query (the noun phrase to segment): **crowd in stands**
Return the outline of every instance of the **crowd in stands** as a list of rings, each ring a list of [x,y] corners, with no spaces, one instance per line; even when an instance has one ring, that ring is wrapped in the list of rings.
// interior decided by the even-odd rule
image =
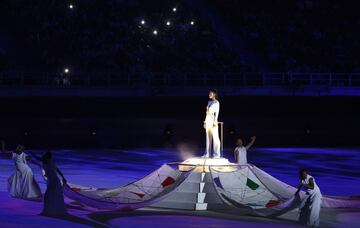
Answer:
[[[8,0],[0,9],[1,16],[4,26],[3,35],[0,39],[0,70],[16,70],[61,72],[66,66],[77,72],[127,72],[132,73],[155,72],[232,72],[257,71],[252,65],[242,61],[237,53],[223,44],[224,38],[216,30],[207,18],[196,13],[196,9],[192,9],[177,2],[161,0],[151,1],[136,0],[132,1],[118,0],[82,0],[74,1],[70,9],[70,2],[53,0],[35,0],[31,1],[19,0]],[[269,71],[348,72],[360,71],[360,50],[360,19],[357,15],[356,10],[349,2],[331,0],[327,1],[302,0],[290,1],[260,1],[212,0],[206,3],[215,8],[217,13],[226,19],[235,33],[239,33],[251,50],[264,58]],[[178,7],[175,12],[172,7]],[[172,22],[168,27],[167,21]]]
[[[48,1],[37,0],[31,1],[13,0],[3,10],[11,20],[17,40],[25,50],[17,50],[19,54],[26,53],[29,57],[21,56],[27,60],[31,60],[30,68],[49,71],[60,70],[65,66],[84,72],[101,72],[105,71],[116,72],[173,72],[232,71],[231,67],[238,67],[236,56],[230,50],[223,47],[219,38],[214,34],[210,25],[198,18],[184,6],[180,4],[177,11],[173,11],[173,5],[166,1],[157,1],[158,5],[145,1],[119,1],[115,0],[99,1],[79,1],[70,8],[68,4],[61,1],[52,0]],[[171,22],[170,26],[166,25],[167,21]],[[141,20],[145,20],[145,24],[141,24]],[[157,29],[157,34],[152,33]]]
[[[272,69],[286,71],[329,72],[359,72],[360,68],[360,18],[353,1],[338,1],[334,0],[320,1],[313,0],[269,1],[253,0],[255,1],[243,1],[229,0],[225,1],[217,0],[211,0],[212,5],[218,9],[236,29],[240,30],[241,35],[253,49],[264,55],[266,60],[268,60]]]

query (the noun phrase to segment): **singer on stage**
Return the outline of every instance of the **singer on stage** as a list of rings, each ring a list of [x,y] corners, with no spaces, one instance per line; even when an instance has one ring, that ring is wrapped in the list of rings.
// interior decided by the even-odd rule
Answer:
[[[218,100],[217,99],[217,91],[215,90],[210,90],[209,93],[209,99],[208,104],[206,108],[206,117],[203,126],[206,132],[206,151],[203,157],[207,158],[211,156],[211,153],[213,158],[220,158],[220,142],[218,128],[218,117],[220,108],[220,104]]]

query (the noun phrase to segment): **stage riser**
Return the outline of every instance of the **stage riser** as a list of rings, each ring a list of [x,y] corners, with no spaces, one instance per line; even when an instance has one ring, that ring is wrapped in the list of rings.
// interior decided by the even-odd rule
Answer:
[[[210,173],[201,173],[194,171],[187,177],[187,179],[164,199],[161,201],[152,205],[152,207],[169,208],[175,209],[192,210],[207,210],[228,209],[227,205],[224,205],[222,201],[219,197],[214,187],[214,184]]]

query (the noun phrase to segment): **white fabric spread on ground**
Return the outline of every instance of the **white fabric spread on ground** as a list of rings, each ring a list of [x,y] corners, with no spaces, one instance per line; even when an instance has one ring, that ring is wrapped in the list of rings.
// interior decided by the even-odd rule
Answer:
[[[303,192],[296,196],[294,194],[297,189],[275,178],[253,165],[247,165],[236,168],[232,166],[236,171],[225,172],[218,167],[209,166],[216,191],[223,202],[233,207],[246,209],[258,215],[265,216],[278,216],[299,207],[306,197],[305,193]],[[167,197],[167,194],[175,190],[188,176],[192,172],[196,171],[195,165],[191,170],[184,172],[173,168],[165,164],[145,177],[128,185],[109,189],[85,187],[72,184],[65,185],[64,192],[66,196],[92,208],[108,210],[115,209],[136,209],[142,207],[149,206]],[[322,207],[341,208],[360,208],[360,199],[352,197],[344,197],[324,196],[322,200]]]
[[[158,169],[143,178],[128,185],[120,187],[106,189],[85,187],[72,184],[67,185],[64,190],[66,196],[72,199],[79,201],[88,206],[99,209],[135,209],[141,207],[147,206],[159,200],[182,183],[182,182],[187,176],[189,172],[182,172],[167,165],[163,165]]]
[[[250,165],[248,166],[244,166],[232,172],[220,172],[215,168],[211,168],[211,172],[215,188],[222,200],[229,205],[234,207],[251,209],[255,213],[264,216],[278,216],[300,206],[307,197],[303,191],[299,195],[295,196],[296,188],[293,187],[282,182],[266,173],[255,166]],[[360,208],[360,199],[349,197],[345,197],[323,196],[322,207],[341,208],[339,207]]]

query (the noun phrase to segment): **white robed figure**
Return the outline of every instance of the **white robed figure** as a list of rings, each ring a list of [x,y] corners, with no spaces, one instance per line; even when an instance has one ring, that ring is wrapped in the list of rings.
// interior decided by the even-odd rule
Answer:
[[[256,139],[256,136],[252,136],[251,139],[250,143],[248,143],[245,147],[243,144],[243,140],[240,138],[239,137],[236,141],[236,147],[234,151],[234,155],[236,163],[240,165],[246,165],[248,164],[247,157],[247,151],[251,148],[254,143]]]
[[[58,176],[58,173],[62,178],[63,184],[66,184],[66,180],[61,172],[56,166],[52,159],[52,152],[46,152],[41,158],[32,153],[33,157],[42,162],[42,168],[44,172],[44,177],[47,183],[47,188],[44,195],[44,206],[42,214],[50,216],[62,215],[67,213],[64,201],[63,186]]]
[[[315,178],[307,174],[307,170],[303,168],[300,172],[300,176],[299,187],[297,193],[299,192],[302,187],[304,187],[306,191],[306,195],[301,204],[300,209],[299,222],[304,225],[312,227],[318,227],[320,223],[320,212],[322,200],[322,195],[320,190],[315,181]]]
[[[26,147],[19,145],[14,152],[11,153],[13,159],[15,163],[16,171],[8,179],[8,191],[10,196],[16,198],[32,200],[41,200],[42,196],[40,188],[34,177],[33,173],[27,162],[28,156],[23,152]]]
[[[210,99],[206,108],[206,116],[205,118],[203,127],[205,128],[206,134],[206,151],[203,157],[207,158],[211,156],[211,153],[213,158],[220,158],[220,141],[219,136],[218,121],[218,117],[220,109],[220,104],[218,100],[216,99],[217,97],[217,93],[215,90],[211,90],[210,92],[209,90],[209,97]]]

